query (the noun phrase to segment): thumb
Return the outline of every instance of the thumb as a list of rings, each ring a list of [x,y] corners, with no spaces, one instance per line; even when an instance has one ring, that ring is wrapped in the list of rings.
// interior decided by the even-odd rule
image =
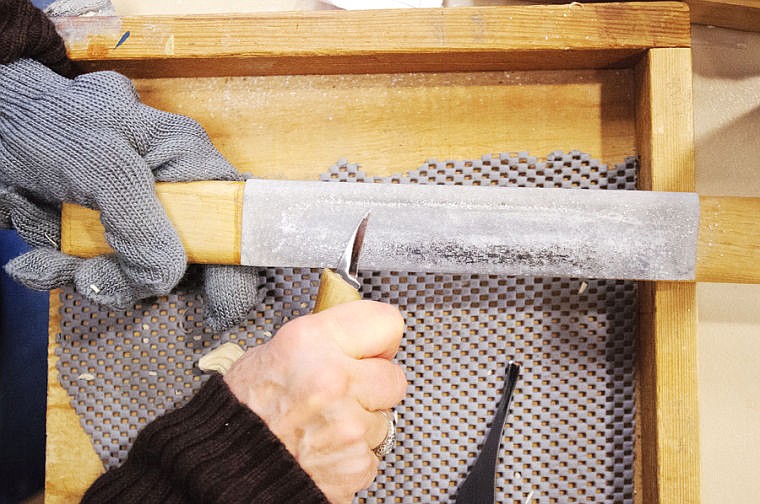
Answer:
[[[316,319],[322,326],[320,330],[331,336],[342,350],[348,355],[357,359],[374,358],[393,359],[397,353],[404,330],[404,320],[399,310],[392,305],[380,302],[363,300],[338,305],[321,312],[308,316]]]
[[[76,291],[94,302],[114,309],[121,310],[127,309],[143,296],[139,295],[127,276],[120,262],[115,255],[102,255],[89,259],[83,260],[79,263],[74,275],[74,284]]]

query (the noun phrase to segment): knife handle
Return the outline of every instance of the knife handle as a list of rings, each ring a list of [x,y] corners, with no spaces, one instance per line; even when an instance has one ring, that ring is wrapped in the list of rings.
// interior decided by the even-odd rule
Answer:
[[[323,269],[320,278],[320,283],[313,312],[317,313],[337,305],[361,299],[361,295],[356,289],[343,279],[340,275],[329,269]]]

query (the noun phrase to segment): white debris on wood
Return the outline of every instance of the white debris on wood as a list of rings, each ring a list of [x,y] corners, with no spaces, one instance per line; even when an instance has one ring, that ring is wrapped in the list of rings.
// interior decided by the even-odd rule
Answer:
[[[210,351],[200,358],[198,362],[198,367],[202,370],[208,372],[216,371],[224,375],[239,358],[244,354],[244,350],[237,344],[228,342]]]
[[[578,295],[582,295],[587,289],[588,287],[588,283],[584,281],[582,281],[577,293]]]

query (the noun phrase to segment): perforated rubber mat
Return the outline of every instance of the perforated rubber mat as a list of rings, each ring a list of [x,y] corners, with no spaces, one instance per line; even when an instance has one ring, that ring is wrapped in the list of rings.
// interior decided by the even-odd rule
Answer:
[[[497,502],[633,502],[634,381],[636,290],[634,282],[573,279],[427,274],[408,272],[361,272],[363,297],[398,304],[405,316],[407,328],[398,360],[406,369],[410,392],[399,409],[399,444],[385,459],[375,484],[356,499],[362,502],[450,502],[477,455],[498,402],[507,360],[517,361],[523,369],[502,443],[497,482]],[[219,335],[202,328],[203,302],[197,293],[180,290],[151,304],[141,304],[125,312],[106,311],[67,289],[63,291],[61,332],[58,347],[60,379],[106,467],[121,463],[139,429],[166,410],[185,403],[205,378],[193,365],[203,353],[228,340],[248,347],[268,340],[285,321],[309,312],[318,288],[319,271],[307,269],[278,268],[266,270],[266,297],[244,325]],[[340,162],[321,177],[328,181],[414,183],[447,183],[614,189],[634,189],[637,163],[632,158],[611,169],[583,153],[552,153],[542,161],[523,153],[463,161],[429,162],[411,173],[380,179],[365,176],[356,165]]]

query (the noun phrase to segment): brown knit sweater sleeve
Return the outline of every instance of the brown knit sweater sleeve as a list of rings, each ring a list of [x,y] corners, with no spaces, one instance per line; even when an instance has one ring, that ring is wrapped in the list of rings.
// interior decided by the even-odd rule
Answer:
[[[53,24],[44,13],[35,7],[30,0],[0,0],[0,64],[7,64],[21,58],[30,58],[38,61],[57,73],[67,77],[75,77],[78,73],[73,63],[67,56],[66,49],[63,41],[56,31]]]
[[[82,503],[138,503],[142,504],[200,502],[207,503],[326,504],[326,498],[283,445],[256,414],[236,399],[220,376],[216,375],[207,382],[187,405],[156,419],[139,434],[124,465],[101,476],[86,493]]]

